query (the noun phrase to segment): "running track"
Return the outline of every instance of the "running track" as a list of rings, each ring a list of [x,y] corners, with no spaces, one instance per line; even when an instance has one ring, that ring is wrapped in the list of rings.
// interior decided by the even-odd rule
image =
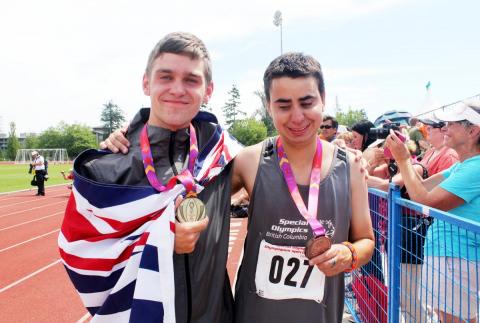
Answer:
[[[72,286],[60,260],[57,247],[57,239],[65,208],[70,192],[64,185],[46,188],[46,197],[35,197],[36,190],[0,195],[0,322],[79,322],[88,321],[89,316]],[[230,233],[228,271],[232,284],[240,261],[246,229],[246,219],[232,219]]]

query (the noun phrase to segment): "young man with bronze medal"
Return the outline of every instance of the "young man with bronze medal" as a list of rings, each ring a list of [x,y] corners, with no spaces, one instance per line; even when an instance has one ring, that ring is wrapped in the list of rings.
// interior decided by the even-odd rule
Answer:
[[[279,135],[256,145],[245,148],[235,157],[233,179],[233,191],[244,185],[250,197],[249,222],[242,263],[238,274],[235,292],[235,314],[237,323],[261,322],[341,322],[343,314],[344,286],[344,272],[350,271],[368,262],[373,251],[374,239],[369,212],[365,177],[361,172],[360,163],[354,161],[354,157],[330,143],[319,139],[318,130],[322,122],[325,94],[323,77],[320,65],[313,57],[298,53],[287,53],[272,61],[264,74],[264,86],[267,102],[267,108]]]

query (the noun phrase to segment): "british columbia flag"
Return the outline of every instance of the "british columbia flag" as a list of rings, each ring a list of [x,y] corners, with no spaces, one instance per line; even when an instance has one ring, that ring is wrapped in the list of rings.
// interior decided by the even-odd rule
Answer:
[[[61,257],[68,274],[79,294],[85,306],[93,317],[93,322],[175,322],[173,262],[172,258],[174,241],[175,223],[174,199],[185,192],[183,185],[177,184],[171,189],[161,193],[150,187],[139,187],[104,184],[87,179],[75,172],[72,193],[68,202],[64,220],[58,240]],[[240,144],[218,127],[213,140],[200,153],[195,166],[194,175],[198,182],[196,192],[200,192],[207,183],[216,176],[241,148]],[[90,154],[98,154],[98,151],[89,151]]]

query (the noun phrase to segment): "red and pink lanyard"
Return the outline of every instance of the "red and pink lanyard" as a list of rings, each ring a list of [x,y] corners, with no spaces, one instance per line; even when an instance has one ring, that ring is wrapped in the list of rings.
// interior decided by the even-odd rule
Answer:
[[[154,187],[157,191],[162,192],[172,189],[176,184],[178,179],[183,184],[188,194],[191,193],[195,194],[196,190],[195,181],[193,174],[195,164],[198,154],[197,138],[195,130],[192,124],[190,124],[190,144],[188,168],[181,173],[171,178],[167,183],[167,185],[163,185],[158,181],[155,170],[147,130],[147,125],[146,123],[141,132],[140,139],[141,153],[144,167],[147,178],[152,187]]]
[[[302,216],[306,219],[312,229],[315,237],[325,235],[326,231],[317,218],[317,214],[319,194],[319,189],[321,173],[322,155],[322,145],[321,141],[317,136],[317,142],[315,154],[312,165],[309,190],[308,203],[308,210],[301,196],[292,170],[285,151],[280,137],[277,138],[277,152],[279,163],[281,169],[293,200]]]

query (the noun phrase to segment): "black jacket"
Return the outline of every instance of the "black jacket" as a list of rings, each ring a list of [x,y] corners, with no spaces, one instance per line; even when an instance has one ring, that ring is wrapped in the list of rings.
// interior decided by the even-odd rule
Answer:
[[[194,251],[187,255],[174,255],[175,296],[176,318],[178,323],[189,322],[207,323],[218,322],[233,322],[233,299],[226,268],[228,249],[230,220],[229,216],[231,187],[231,163],[224,170],[219,176],[209,183],[198,197],[205,203],[209,222],[207,229],[202,233]],[[150,109],[142,109],[135,117],[129,128],[127,137],[131,144],[128,154],[111,154],[100,156],[90,159],[76,161],[80,174],[90,179],[106,183],[140,186],[149,185],[148,181],[145,175],[140,150],[139,141],[140,131],[148,119]],[[155,168],[159,179],[164,183],[174,174],[174,169],[180,173],[187,166],[189,142],[189,136],[186,129],[173,132],[165,129],[149,126],[149,136]],[[210,114],[200,113],[193,121],[198,140],[199,152],[206,146],[213,133],[216,118]]]

